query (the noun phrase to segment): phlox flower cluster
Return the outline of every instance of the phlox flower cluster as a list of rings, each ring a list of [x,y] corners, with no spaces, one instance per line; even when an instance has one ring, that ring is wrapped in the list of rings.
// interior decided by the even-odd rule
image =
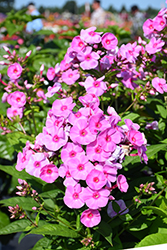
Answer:
[[[45,102],[47,101],[47,97],[45,95],[43,90],[38,88],[39,87],[35,88],[35,85],[39,83],[44,81],[44,78],[42,78],[42,74],[44,69],[43,65],[41,66],[40,71],[40,75],[34,77],[34,84],[29,84],[27,80],[24,81],[23,77],[22,79],[22,73],[26,71],[25,64],[26,61],[31,54],[31,51],[27,52],[25,58],[22,58],[17,55],[15,50],[12,54],[6,46],[4,46],[5,51],[9,54],[8,55],[4,55],[4,58],[9,62],[5,62],[1,61],[0,64],[7,65],[8,65],[7,74],[10,80],[9,81],[7,85],[1,78],[0,81],[5,86],[4,90],[7,91],[3,94],[2,98],[2,102],[7,102],[10,106],[7,110],[7,117],[11,120],[12,120],[18,116],[19,116],[20,120],[23,116],[23,112],[27,103],[31,104],[32,100],[34,102],[38,102],[42,100]],[[31,101],[29,96],[34,97]]]
[[[79,109],[74,111],[75,104],[71,96],[63,99],[56,99],[53,104],[47,115],[46,123],[43,129],[43,132],[37,135],[34,146],[28,142],[22,152],[18,153],[16,168],[19,172],[24,169],[29,173],[49,183],[63,179],[63,183],[65,187],[64,203],[70,208],[74,209],[86,208],[81,215],[81,222],[88,227],[92,227],[98,224],[101,220],[100,212],[101,208],[106,207],[109,201],[115,199],[112,194],[112,190],[117,188],[122,192],[127,192],[128,188],[128,184],[125,176],[118,173],[122,166],[121,164],[124,159],[125,154],[124,147],[129,148],[129,150],[137,149],[139,157],[147,163],[147,157],[145,153],[146,149],[146,140],[144,134],[139,131],[140,125],[133,123],[130,119],[125,120],[125,125],[119,127],[118,123],[121,119],[113,108],[109,107],[107,116],[99,107],[100,103],[98,97],[92,94],[88,94],[78,98],[81,104]]]
[[[140,86],[135,82],[138,80],[143,81],[144,85],[146,81],[150,84],[149,89],[147,85],[146,92],[154,96],[156,92],[162,93],[162,89],[156,87],[152,82],[158,75],[151,75],[149,65],[153,61],[151,72],[157,72],[157,67],[163,58],[166,59],[166,42],[165,38],[166,28],[166,16],[167,9],[163,8],[154,19],[149,19],[144,23],[143,28],[145,36],[150,39],[148,42],[144,41],[139,37],[139,39],[133,43],[122,44],[119,49],[117,37],[111,33],[96,32],[96,27],[91,27],[85,30],[81,30],[80,35],[74,37],[62,62],[54,68],[49,68],[47,74],[48,80],[53,80],[54,84],[52,88],[49,86],[47,95],[50,97],[60,89],[63,82],[68,85],[72,85],[77,83],[85,88],[86,92],[89,94],[95,94],[96,96],[100,96],[110,89],[115,87],[121,82],[124,87],[134,90]],[[107,73],[111,71],[112,75],[115,70],[115,78],[113,78],[113,83],[108,83]],[[165,80],[162,77],[159,81],[164,80],[163,92],[167,92],[167,85]],[[146,100],[142,95],[140,100]],[[93,68],[94,73],[90,72]]]

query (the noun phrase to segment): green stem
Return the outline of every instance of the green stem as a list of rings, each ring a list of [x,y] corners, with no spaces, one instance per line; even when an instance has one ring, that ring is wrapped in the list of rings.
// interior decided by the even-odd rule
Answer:
[[[32,118],[34,126],[35,134],[36,137],[37,135],[36,122],[35,121],[34,110],[32,109],[31,108],[32,112]]]
[[[121,114],[118,116],[123,116],[134,104],[137,100],[136,97],[133,101],[125,111]]]

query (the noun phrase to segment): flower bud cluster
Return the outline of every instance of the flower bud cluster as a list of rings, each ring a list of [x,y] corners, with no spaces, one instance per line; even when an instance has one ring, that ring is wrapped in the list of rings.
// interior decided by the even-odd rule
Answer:
[[[13,219],[13,218],[17,219],[17,218],[21,219],[25,217],[26,215],[24,211],[23,212],[22,208],[19,207],[17,203],[16,206],[12,207],[13,206],[8,206],[8,209],[11,214],[10,218]]]

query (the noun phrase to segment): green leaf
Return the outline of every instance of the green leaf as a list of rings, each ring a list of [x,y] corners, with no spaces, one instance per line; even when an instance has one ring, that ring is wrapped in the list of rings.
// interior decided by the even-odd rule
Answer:
[[[0,229],[4,227],[10,223],[10,220],[7,214],[6,214],[1,211],[0,212]]]
[[[157,104],[159,105],[156,105],[157,109],[158,110],[160,115],[164,118],[166,118],[167,116],[167,109],[166,109],[161,105]]]
[[[96,227],[95,226],[95,230],[103,236],[111,245],[111,246],[113,245],[112,242],[112,230],[109,224],[103,221],[101,221],[99,225]]]
[[[145,206],[144,209],[152,210],[154,213],[160,216],[167,217],[167,211],[164,210],[160,208],[152,206]]]
[[[0,170],[1,170],[12,176],[13,176],[19,179],[28,180],[32,180],[32,179],[41,184],[44,184],[45,182],[39,178],[38,178],[34,176],[29,175],[26,171],[25,173],[25,170],[19,171],[18,172],[14,166],[12,166],[0,165]]]
[[[33,234],[51,235],[53,235],[65,237],[75,238],[79,237],[79,234],[77,232],[67,228],[67,227],[61,225],[55,224],[46,224],[37,228],[32,229],[30,233]]]
[[[4,204],[6,206],[15,206],[17,203],[19,207],[21,207],[26,210],[32,211],[32,207],[39,207],[39,206],[36,201],[32,200],[34,199],[30,197],[11,197],[13,198],[5,199],[0,201],[0,204]]]
[[[50,243],[51,245],[52,240],[48,239],[47,237],[44,237],[38,241],[32,249],[32,250],[36,250],[41,247],[43,248],[41,249],[49,247]]]
[[[50,199],[56,198],[58,194],[63,193],[63,191],[56,189],[48,191],[47,191],[40,194],[41,197],[46,198],[52,198]]]
[[[7,140],[6,141],[6,136],[4,135],[0,135],[0,156],[2,159],[6,159],[11,161],[11,159],[12,161],[14,157],[13,156],[14,150],[15,152],[14,148],[14,146],[13,148]]]
[[[136,245],[135,248],[140,247],[155,245],[167,243],[167,234],[155,233],[156,234],[152,234],[147,236]]]
[[[18,220],[13,222],[1,229],[0,230],[0,235],[6,235],[18,232],[20,232],[24,231],[27,226],[31,225],[31,224],[28,220],[22,219],[23,220]]]
[[[127,119],[129,119],[133,121],[139,117],[141,115],[134,113],[127,112],[129,113],[127,114],[126,115],[122,117],[122,121],[121,121],[117,124],[120,126],[124,124],[124,120]]]

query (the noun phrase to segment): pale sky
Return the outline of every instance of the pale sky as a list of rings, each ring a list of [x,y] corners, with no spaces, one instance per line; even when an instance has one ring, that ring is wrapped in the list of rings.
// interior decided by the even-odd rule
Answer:
[[[139,8],[144,10],[148,8],[149,6],[156,9],[160,9],[163,7],[167,7],[166,0],[142,0],[138,1],[132,0],[101,0],[101,6],[105,9],[107,9],[111,4],[116,10],[120,10],[123,4],[125,6],[127,10],[130,10],[131,6],[134,5],[138,5]],[[27,5],[29,2],[33,2],[35,3],[37,8],[41,6],[48,7],[61,7],[68,1],[66,0],[60,0],[62,1],[54,0],[15,0],[15,8],[19,9],[20,8],[23,6]],[[94,1],[92,0],[76,0],[77,5],[80,6],[84,4],[86,3],[84,2],[89,2],[90,4]]]

